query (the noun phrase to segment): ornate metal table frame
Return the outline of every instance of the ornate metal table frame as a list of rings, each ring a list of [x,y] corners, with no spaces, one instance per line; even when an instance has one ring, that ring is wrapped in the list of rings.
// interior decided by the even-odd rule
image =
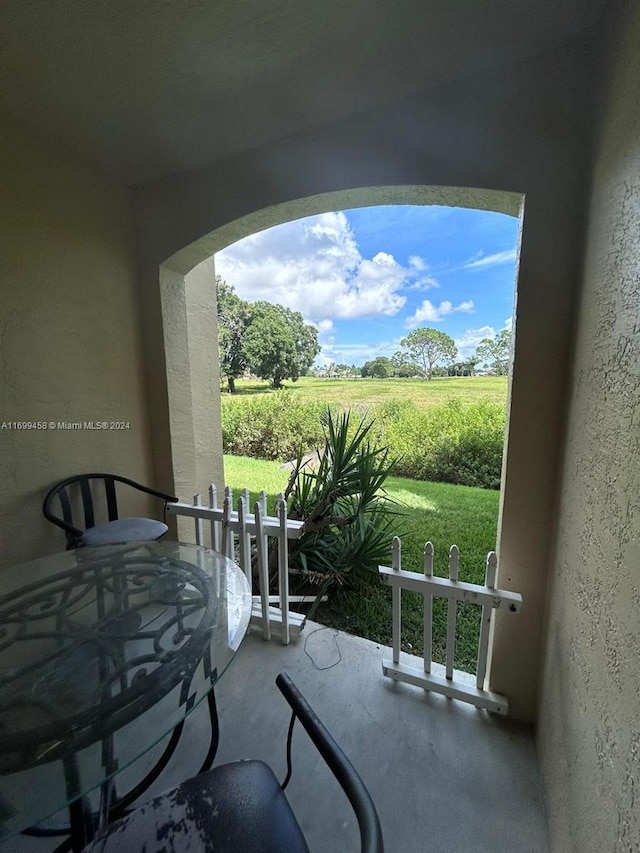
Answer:
[[[0,598],[0,653],[15,643],[48,642],[51,646],[50,660],[39,661],[40,669],[73,666],[74,657],[90,654],[98,675],[98,690],[91,704],[61,718],[45,700],[36,697],[27,701],[19,689],[34,675],[26,666],[0,676],[0,731],[0,771],[5,773],[60,759],[63,763],[70,817],[68,826],[36,826],[22,832],[34,836],[68,835],[55,851],[81,850],[94,834],[125,813],[159,776],[176,750],[182,734],[185,719],[196,699],[190,689],[197,669],[202,665],[204,681],[211,683],[207,695],[211,734],[207,753],[198,773],[211,768],[218,746],[219,730],[214,688],[218,673],[211,660],[211,637],[218,613],[218,598],[213,588],[214,580],[202,568],[177,558],[135,553],[154,549],[134,543],[115,554],[111,548],[79,550],[77,567],[25,585]],[[170,693],[179,686],[179,705],[186,710],[171,732],[162,754],[144,778],[121,796],[117,792],[115,776],[120,766],[114,748],[114,734]],[[88,796],[82,793],[76,755],[80,749],[100,741],[104,771],[98,811],[93,813]],[[38,719],[38,724],[18,733],[5,724],[18,714]],[[82,622],[93,606],[96,615],[90,625]],[[144,643],[150,648],[142,654],[137,649]]]

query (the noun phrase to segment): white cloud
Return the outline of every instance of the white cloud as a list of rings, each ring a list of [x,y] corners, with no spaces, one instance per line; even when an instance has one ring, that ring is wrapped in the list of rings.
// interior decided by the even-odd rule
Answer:
[[[505,251],[494,253],[490,255],[485,255],[481,253],[470,258],[463,264],[463,269],[474,270],[484,269],[495,266],[513,263],[516,257],[516,250],[513,248]]]
[[[323,345],[320,353],[315,360],[320,367],[325,367],[332,363],[354,364],[360,366],[365,362],[380,356],[392,357],[400,348],[400,339],[374,343],[366,343],[344,344],[332,343]]]
[[[425,260],[419,256],[415,255],[411,255],[409,258],[409,265],[413,268],[419,271],[423,271],[427,269],[427,265]]]
[[[460,336],[455,339],[455,344],[459,352],[459,356],[460,360],[465,360],[473,355],[473,353],[480,342],[485,338],[491,338],[495,336],[496,332],[494,328],[490,325],[486,325],[481,327],[473,329],[468,329]]]
[[[432,303],[428,300],[423,300],[421,305],[414,314],[406,319],[405,324],[408,328],[413,328],[425,322],[440,322],[447,316],[453,313],[471,313],[474,309],[474,304],[472,300],[465,301],[456,306],[449,301],[443,301],[437,306]]]
[[[318,331],[321,335],[327,334],[333,330],[333,324],[332,320],[324,319],[317,323],[317,327]]]
[[[371,258],[361,256],[354,234],[344,213],[334,212],[284,224],[248,237],[226,248],[215,256],[216,273],[234,287],[239,296],[250,301],[263,300],[279,303],[302,313],[306,319],[315,321],[319,329],[322,322],[371,316],[394,316],[404,307],[407,298],[400,292],[416,284],[423,288],[437,286],[436,280],[423,274],[427,266],[425,260],[414,255],[406,267],[398,263],[391,254],[381,251]]]
[[[407,291],[425,291],[434,288],[439,288],[440,284],[438,280],[432,276],[428,275],[416,279],[416,281],[410,284],[406,284],[403,289]]]
[[[505,319],[503,328],[508,329],[506,330],[512,331],[513,325],[513,317],[509,317]]]

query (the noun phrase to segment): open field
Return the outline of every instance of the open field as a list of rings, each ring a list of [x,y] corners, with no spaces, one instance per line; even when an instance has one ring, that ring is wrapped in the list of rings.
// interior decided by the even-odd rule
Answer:
[[[487,552],[495,547],[499,496],[497,491],[438,483],[422,482],[392,476],[388,481],[387,493],[400,505],[403,514],[398,519],[398,533],[402,539],[403,569],[422,572],[422,554],[425,540],[433,541],[435,551],[435,575],[447,575],[447,554],[452,543],[460,547],[460,580],[481,583],[484,579],[484,565]],[[391,643],[391,592],[383,586],[373,572],[370,579],[354,587],[335,590],[328,604],[320,607],[315,618],[322,622],[387,645]],[[278,463],[225,455],[225,481],[236,490],[250,488],[252,507],[261,488],[267,492],[270,511],[274,506],[277,493],[285,488],[289,472]],[[456,668],[474,672],[480,614],[478,607],[458,604],[459,637],[456,649]],[[422,595],[404,592],[402,598],[403,650],[420,654],[423,649],[422,624]],[[441,599],[434,608],[434,661],[443,662],[446,633],[446,610]]]
[[[483,400],[505,406],[507,397],[507,377],[503,376],[481,377],[437,377],[429,381],[421,379],[359,379],[332,379],[309,377],[302,377],[296,382],[285,382],[284,386],[291,391],[297,400],[350,405],[387,402],[392,399],[409,400],[424,409],[456,398],[469,404]],[[236,380],[237,396],[261,394],[277,394],[266,381]]]
[[[353,426],[363,418],[373,423],[371,438],[377,445],[388,447],[396,475],[422,480],[497,489],[500,483],[505,428],[507,380],[503,377],[445,378],[431,380],[331,380],[306,378],[279,391],[270,391],[267,385],[244,384],[244,393],[222,396],[222,427],[224,452],[237,456],[284,461],[295,459],[298,453],[312,452],[323,440],[323,416],[329,406],[335,414],[347,410],[353,412]]]

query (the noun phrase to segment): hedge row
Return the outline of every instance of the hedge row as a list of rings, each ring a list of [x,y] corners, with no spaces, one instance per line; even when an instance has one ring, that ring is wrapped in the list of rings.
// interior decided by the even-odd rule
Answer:
[[[503,406],[487,402],[464,403],[456,400],[430,409],[420,409],[411,401],[393,400],[385,403],[356,408],[362,416],[374,422],[372,434],[377,444],[389,446],[392,457],[396,458],[395,474],[409,478],[499,489],[505,426],[505,412]],[[295,458],[299,449],[310,451],[320,445],[323,436],[321,419],[328,406],[324,402],[299,402],[288,392],[284,390],[274,394],[223,398],[222,415],[223,443],[225,453],[263,459],[287,461]]]

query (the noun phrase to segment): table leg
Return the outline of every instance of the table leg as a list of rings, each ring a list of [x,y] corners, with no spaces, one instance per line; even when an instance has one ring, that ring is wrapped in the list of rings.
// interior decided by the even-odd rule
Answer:
[[[210,769],[215,759],[219,743],[219,722],[215,697],[215,688],[212,687],[207,697],[209,711],[211,731],[210,743],[208,751],[204,761],[198,773],[203,773]]]

